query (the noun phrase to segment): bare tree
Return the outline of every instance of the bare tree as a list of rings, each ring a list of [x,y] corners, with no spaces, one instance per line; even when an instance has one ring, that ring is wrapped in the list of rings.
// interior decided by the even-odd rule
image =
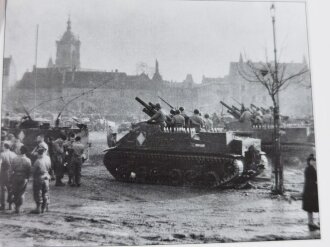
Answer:
[[[281,161],[280,129],[279,92],[285,89],[292,83],[298,84],[302,82],[306,79],[305,75],[309,70],[307,66],[303,66],[295,71],[288,71],[288,64],[275,62],[269,62],[266,57],[266,62],[253,63],[250,59],[245,63],[241,62],[236,66],[238,66],[237,70],[239,74],[244,80],[248,82],[261,84],[267,91],[273,102],[273,111],[274,131],[273,140],[274,148],[273,159],[275,178],[275,185],[272,191],[277,194],[283,194],[284,190],[283,181],[283,165]]]
[[[257,83],[263,85],[272,100],[274,108],[278,106],[276,98],[279,92],[286,89],[291,83],[300,84],[306,80],[305,74],[309,72],[307,65],[297,69],[297,70],[292,72],[287,70],[289,64],[281,63],[267,62],[262,62],[254,63],[249,59],[246,63],[237,63],[237,70],[239,74],[245,81],[253,83]]]

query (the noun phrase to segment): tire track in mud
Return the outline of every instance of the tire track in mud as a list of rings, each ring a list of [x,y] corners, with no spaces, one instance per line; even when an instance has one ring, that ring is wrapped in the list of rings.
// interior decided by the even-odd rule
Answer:
[[[65,216],[60,212],[49,212],[47,213],[36,217],[31,215],[21,216],[25,218],[24,220],[20,217],[1,217],[2,219],[6,218],[5,224],[0,223],[0,228],[3,235],[4,228],[8,232],[16,232],[15,237],[24,238],[32,238],[37,242],[42,242],[48,239],[63,241],[72,241],[84,243],[113,244],[124,245],[136,243],[129,228],[124,226],[102,218],[95,218],[85,217],[82,215],[75,215],[69,214]],[[29,224],[22,226],[22,221],[28,221]],[[10,216],[8,213],[6,216]]]

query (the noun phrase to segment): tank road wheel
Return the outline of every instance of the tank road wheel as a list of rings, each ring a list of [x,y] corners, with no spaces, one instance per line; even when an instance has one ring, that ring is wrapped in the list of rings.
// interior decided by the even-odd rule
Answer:
[[[203,183],[205,187],[210,188],[214,188],[220,185],[220,180],[219,176],[216,172],[212,171],[206,173],[205,174],[203,178]]]
[[[126,168],[128,167],[123,166],[119,166],[121,167],[117,168],[116,167],[117,171],[118,176],[117,176],[119,181],[123,181],[125,182],[129,181],[130,177],[130,173],[128,169]]]
[[[147,168],[143,166],[141,167],[139,167],[136,172],[136,181],[140,183],[144,183],[146,179],[147,175]]]
[[[182,176],[183,178],[181,170],[177,169],[172,169],[169,173],[169,183],[172,185],[179,186],[177,185],[182,185],[183,181]]]
[[[184,174],[184,184],[190,186],[194,186],[196,184],[198,175],[194,170],[187,170]]]

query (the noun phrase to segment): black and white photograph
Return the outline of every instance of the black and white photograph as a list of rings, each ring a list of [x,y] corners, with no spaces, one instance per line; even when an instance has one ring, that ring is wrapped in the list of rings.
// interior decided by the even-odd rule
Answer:
[[[318,152],[316,146],[315,110],[313,89],[314,85],[308,19],[308,5],[306,1],[103,0],[2,0],[4,33],[1,115],[0,190],[0,246],[115,246],[168,245],[301,240],[320,241],[323,223],[319,209]]]

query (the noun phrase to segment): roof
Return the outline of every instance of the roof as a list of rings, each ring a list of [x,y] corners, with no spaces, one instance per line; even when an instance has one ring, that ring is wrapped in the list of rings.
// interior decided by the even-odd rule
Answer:
[[[63,87],[80,88],[91,88],[96,87],[103,83],[107,83],[103,87],[118,89],[143,89],[154,88],[158,85],[162,84],[164,87],[170,84],[167,82],[162,82],[151,80],[147,75],[143,73],[139,75],[128,75],[122,72],[87,71],[62,71],[58,68],[51,67],[53,68],[37,68],[36,74],[37,78],[37,88],[57,88],[59,89]],[[25,72],[18,84],[18,88],[34,88],[35,82],[35,69],[31,72]]]

